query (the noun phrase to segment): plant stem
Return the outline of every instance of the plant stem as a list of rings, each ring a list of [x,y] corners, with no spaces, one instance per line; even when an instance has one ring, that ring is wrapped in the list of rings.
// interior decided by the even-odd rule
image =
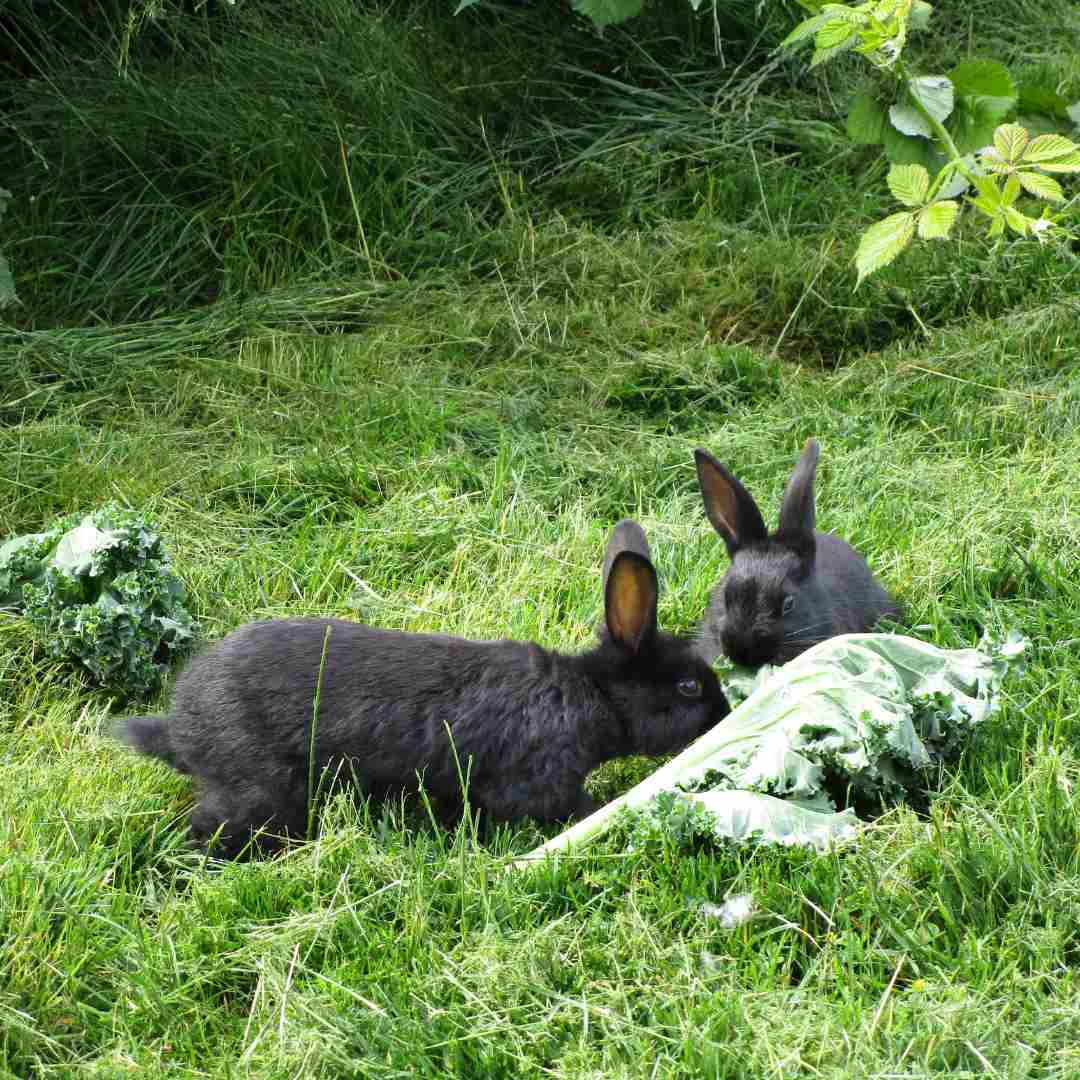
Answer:
[[[949,165],[966,178],[973,188],[977,188],[977,175],[963,162],[961,153],[943,123],[935,118],[921,103],[910,87],[915,78],[910,73],[902,60],[898,59],[895,65],[895,70],[899,78],[907,87],[912,105],[927,122],[936,137],[946,150],[950,159],[946,168],[940,171],[928,194],[928,200],[932,198],[943,182]]]

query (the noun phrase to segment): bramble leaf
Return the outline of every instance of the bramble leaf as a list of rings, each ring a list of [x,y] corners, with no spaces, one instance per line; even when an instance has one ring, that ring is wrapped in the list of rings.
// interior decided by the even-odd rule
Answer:
[[[949,163],[941,171],[941,185],[935,193],[936,198],[946,200],[951,199],[967,190],[970,184],[966,176],[954,164]],[[970,155],[960,159],[972,172],[976,169],[974,157]]]
[[[894,197],[905,206],[920,207],[924,204],[929,188],[929,174],[923,166],[916,164],[906,164],[904,165],[895,165],[891,168],[887,178],[887,183]]]
[[[1011,206],[1006,206],[1003,211],[1005,220],[1011,229],[1022,236],[1027,234],[1030,230],[1033,220]]]
[[[1040,173],[1024,170],[1016,173],[1016,178],[1025,191],[1039,198],[1054,202],[1065,202],[1065,197],[1061,187],[1053,178]]]
[[[1023,156],[1024,162],[1041,163],[1068,155],[1077,149],[1077,145],[1064,136],[1057,134],[1050,134],[1037,137],[1028,144]]]
[[[953,85],[947,76],[920,76],[910,80],[908,85],[909,93],[926,111],[929,115],[939,122],[943,122],[952,112],[955,98]]]
[[[806,20],[796,26],[781,42],[781,48],[789,48],[801,43],[817,34],[819,30],[833,19],[833,15],[823,13]]]
[[[1023,155],[1028,143],[1028,132],[1017,124],[1003,124],[996,129],[994,135],[994,148],[1004,161],[1011,164],[1019,161]]]
[[[639,14],[643,6],[643,0],[572,0],[572,5],[575,10],[586,16],[598,27],[620,23]]]
[[[889,112],[889,119],[893,127],[904,135],[928,138],[932,135],[932,130],[927,119],[912,106],[908,104],[897,104],[890,107]]]
[[[1080,147],[1067,156],[1049,161],[1039,163],[1038,167],[1048,172],[1067,173],[1073,173],[1080,172]]]
[[[923,209],[918,216],[918,234],[920,238],[925,239],[947,238],[957,216],[959,208],[957,202],[950,200],[941,200],[933,203]]]
[[[886,122],[886,113],[882,106],[871,94],[864,92],[858,94],[853,98],[847,114],[847,133],[853,142],[863,145],[875,145],[881,143]]]
[[[921,30],[928,28],[933,11],[933,6],[923,0],[914,0],[908,20],[908,29]]]
[[[840,54],[849,51],[858,44],[859,38],[855,33],[835,45],[828,48],[816,48],[812,56],[809,68],[814,68]]]
[[[1023,162],[1037,165],[1042,170],[1053,172],[1080,172],[1080,146],[1060,134],[1048,134],[1038,136],[1029,143],[1023,155]]]
[[[867,229],[861,238],[855,259],[858,276],[856,287],[869,275],[892,262],[911,242],[915,228],[915,214],[907,211],[890,216]]]
[[[818,50],[829,50],[847,42],[857,32],[855,26],[840,20],[831,20],[818,31],[815,38],[815,44]]]
[[[935,149],[932,142],[926,138],[902,134],[890,124],[885,124],[882,141],[885,154],[891,164],[922,164],[931,175],[936,175],[945,164],[945,160]]]
[[[949,73],[957,98],[963,99],[976,106],[981,114],[995,123],[1001,122],[1018,103],[1018,91],[1007,68],[997,60],[973,59],[961,63]]]
[[[985,108],[979,99],[965,96],[959,98],[948,126],[955,144],[962,154],[967,154],[981,149],[991,144],[994,131],[1001,117],[989,109]]]

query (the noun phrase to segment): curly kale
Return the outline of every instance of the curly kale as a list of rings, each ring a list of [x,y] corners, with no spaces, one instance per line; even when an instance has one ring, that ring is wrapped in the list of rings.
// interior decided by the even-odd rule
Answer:
[[[100,684],[127,697],[148,696],[157,690],[169,662],[191,650],[195,637],[194,623],[184,606],[185,592],[174,573],[157,528],[137,513],[109,503],[88,516],[66,516],[45,532],[15,537],[0,545],[0,608],[20,614],[35,628],[48,655],[79,664]]]

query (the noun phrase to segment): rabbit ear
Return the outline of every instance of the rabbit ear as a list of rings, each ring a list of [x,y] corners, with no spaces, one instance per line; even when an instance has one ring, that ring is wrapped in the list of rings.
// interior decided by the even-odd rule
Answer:
[[[612,562],[605,590],[605,612],[607,629],[612,640],[625,648],[632,654],[637,654],[643,644],[657,633],[658,579],[651,562],[637,551],[623,550],[616,555]]]
[[[814,487],[816,468],[820,450],[818,442],[812,438],[807,440],[802,454],[790,478],[784,493],[781,506],[778,531],[789,538],[813,537],[816,521]]]
[[[635,552],[647,560],[651,559],[649,546],[643,528],[635,521],[626,517],[614,527],[605,551],[602,582],[605,592],[614,560],[623,551]]]
[[[702,449],[696,449],[695,455],[699,484],[706,514],[714,528],[723,540],[731,557],[740,548],[749,543],[764,541],[768,534],[763,518],[752,496],[734,476],[712,456]]]

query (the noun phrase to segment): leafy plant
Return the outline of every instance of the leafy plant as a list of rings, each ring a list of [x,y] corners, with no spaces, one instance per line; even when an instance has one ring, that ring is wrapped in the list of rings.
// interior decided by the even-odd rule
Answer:
[[[1002,677],[1026,646],[1012,635],[1001,645],[985,642],[977,649],[948,650],[902,635],[873,633],[841,636],[824,641],[781,668],[763,668],[751,682],[749,694],[725,720],[637,786],[518,861],[523,864],[595,839],[610,828],[623,811],[631,810],[633,843],[647,845],[661,835],[677,844],[701,837],[726,841],[760,841],[823,847],[854,834],[859,823],[851,807],[839,812],[830,790],[840,783],[868,803],[891,804],[924,787],[929,769],[956,757],[971,731],[995,709]],[[748,689],[736,680],[733,698]]]
[[[988,235],[996,239],[1008,231],[1041,241],[1070,235],[1061,215],[1050,210],[1067,202],[1064,191],[1051,174],[1080,173],[1080,147],[1057,129],[1064,124],[1080,124],[1080,103],[1071,106],[1052,85],[1037,81],[1019,87],[1003,64],[993,59],[969,59],[944,74],[918,74],[901,58],[910,32],[928,28],[934,8],[924,0],[871,0],[855,5],[814,0],[797,0],[811,14],[781,42],[785,49],[813,43],[812,68],[851,52],[862,56],[889,79],[879,90],[854,96],[847,115],[847,134],[856,143],[881,146],[892,166],[886,183],[903,209],[870,226],[864,233],[855,256],[857,287],[866,277],[892,262],[915,239],[948,239],[961,212],[960,198],[988,219]],[[573,8],[600,26],[624,21],[642,12],[643,0],[572,0]],[[1019,201],[1023,194],[1036,201],[1037,213],[1030,213]],[[457,12],[479,1],[461,0]],[[1004,123],[1019,113],[1026,123]],[[697,11],[703,0],[688,0]]]
[[[0,608],[21,613],[37,630],[49,655],[79,664],[100,683],[127,696],[147,695],[157,690],[168,661],[189,651],[194,639],[193,621],[184,606],[184,588],[173,572],[157,528],[136,513],[109,503],[89,516],[66,516],[45,532],[14,537],[0,546]]]
[[[1080,146],[1057,131],[1031,137],[1025,126],[1002,122],[1019,107],[1020,94],[1006,67],[994,60],[976,59],[963,62],[946,75],[921,75],[909,69],[901,56],[910,30],[926,28],[933,8],[922,0],[874,0],[854,6],[810,0],[798,0],[812,15],[793,30],[782,44],[788,48],[814,42],[811,68],[853,50],[893,80],[891,104],[868,92],[855,96],[848,114],[847,131],[856,142],[882,146],[893,163],[886,181],[895,199],[905,208],[870,227],[863,235],[855,259],[859,282],[894,260],[914,239],[948,238],[961,209],[956,197],[971,189],[975,192],[965,200],[989,219],[988,235],[997,238],[1008,229],[1020,236],[1033,236],[1041,241],[1066,232],[1047,204],[1034,216],[1017,204],[1022,191],[1045,204],[1065,203],[1063,188],[1050,174],[1080,173]],[[1063,105],[1050,90],[1038,94],[1030,90],[1026,104],[1059,113]]]

